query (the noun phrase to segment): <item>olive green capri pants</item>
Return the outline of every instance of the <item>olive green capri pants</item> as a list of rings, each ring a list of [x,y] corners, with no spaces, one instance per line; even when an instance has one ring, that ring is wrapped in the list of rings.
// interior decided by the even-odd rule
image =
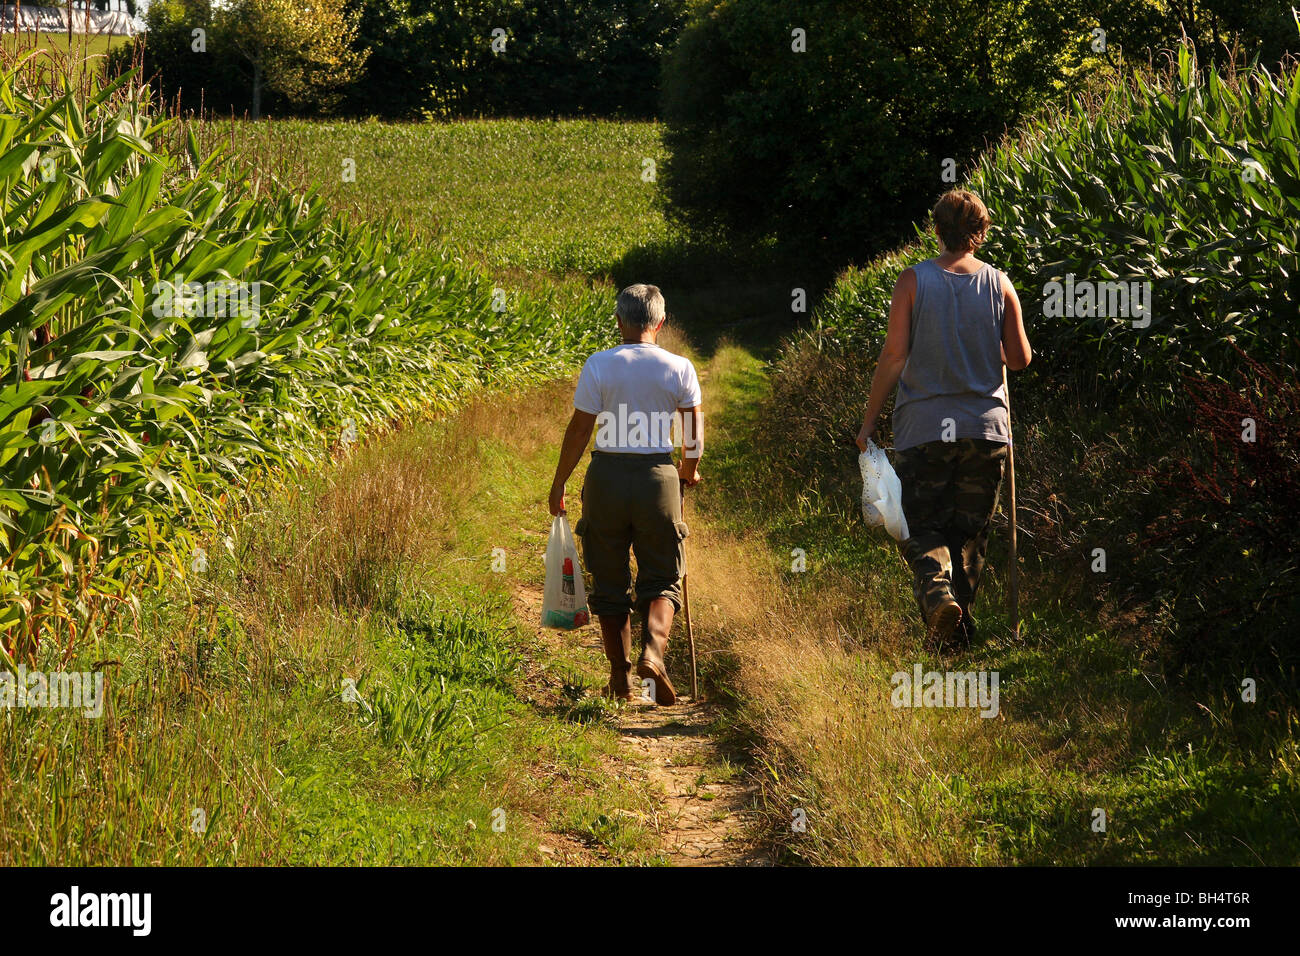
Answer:
[[[618,616],[632,611],[630,551],[636,556],[635,606],[643,615],[652,599],[668,598],[678,610],[681,605],[681,579],[684,568],[683,540],[689,531],[682,520],[679,475],[670,454],[621,454],[593,451],[582,491],[583,513],[574,530],[582,542],[584,562],[594,581],[588,604],[596,615]]]

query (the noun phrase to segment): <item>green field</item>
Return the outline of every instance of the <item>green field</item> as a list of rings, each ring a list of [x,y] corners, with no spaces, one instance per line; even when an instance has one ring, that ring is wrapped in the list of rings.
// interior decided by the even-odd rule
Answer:
[[[771,388],[818,388],[806,351],[775,371],[765,367],[775,330],[790,325],[778,302],[798,266],[777,263],[772,304],[749,303],[759,323],[741,329],[759,348],[728,344],[706,282],[668,303],[677,323],[700,342],[723,341],[713,379],[727,439],[713,444],[712,484],[701,499],[704,517],[748,543],[716,559],[779,566],[794,545],[818,556],[815,575],[779,575],[771,599],[791,602],[791,614],[828,618],[858,651],[821,650],[816,632],[795,629],[798,640],[760,639],[761,648],[743,632],[715,631],[709,637],[740,662],[708,676],[735,695],[762,764],[781,774],[767,785],[769,833],[779,833],[791,806],[816,807],[826,822],[813,839],[780,841],[793,858],[818,863],[1292,863],[1300,853],[1294,742],[1284,717],[1233,704],[1231,688],[1194,690],[1165,675],[1158,660],[1133,652],[1134,632],[1114,633],[1098,614],[1062,602],[1061,583],[1046,565],[1028,570],[1025,588],[1033,594],[1022,641],[1011,641],[1004,616],[1004,581],[992,570],[984,599],[986,625],[997,635],[967,658],[946,666],[1003,670],[1006,713],[995,725],[918,714],[902,735],[869,699],[841,711],[835,703],[850,686],[888,686],[888,675],[904,662],[923,658],[896,553],[856,527],[849,513],[852,492],[830,485],[844,500],[800,492],[784,483],[779,442],[752,438],[746,422],[765,421],[780,434],[800,434],[799,412],[771,405]],[[590,182],[604,182],[611,209],[632,211],[626,179],[611,175],[599,149],[584,175],[580,162],[535,194],[513,182],[505,188],[527,211],[520,217],[536,255],[514,259],[518,246],[507,242],[506,261],[560,277],[577,265],[565,250],[568,222],[547,222],[537,211],[555,189],[600,207]],[[327,165],[348,148],[334,139],[351,128],[372,152],[406,155],[399,142],[473,140],[486,136],[484,124],[469,124],[474,133],[451,127],[326,127],[328,145],[307,163]],[[477,202],[440,220],[444,236],[493,258],[503,254],[494,241],[509,231]],[[653,233],[670,240],[645,259],[636,215],[617,216],[606,245],[676,276],[684,266],[662,252],[673,249],[672,233],[657,216]],[[501,124],[518,146],[513,161],[496,155],[497,173],[466,195],[482,196],[505,170],[527,170],[547,129],[568,144],[569,128],[512,122]],[[874,306],[851,272],[826,300],[853,336],[855,316]],[[419,193],[369,197],[372,216],[418,207],[417,196],[455,204],[435,178]],[[800,669],[767,684],[746,657],[767,652],[798,661]],[[737,599],[724,569],[714,569],[719,583],[711,598],[725,610]],[[839,400],[840,379],[823,376],[816,403]],[[719,289],[744,284],[734,271],[719,270],[708,280]],[[1089,827],[1097,807],[1110,814],[1110,830],[1099,835]],[[907,795],[898,802],[875,797],[884,787]],[[843,732],[825,737],[824,721],[840,721]],[[1224,746],[1224,725],[1243,749]],[[461,153],[463,168],[476,163],[473,150]],[[302,126],[293,125],[295,142],[306,146]],[[587,268],[602,277],[607,259]],[[647,192],[641,214],[655,215]],[[822,454],[800,447],[797,457]]]
[[[488,267],[602,277],[608,275],[631,249],[663,241],[669,233],[657,204],[654,183],[643,180],[646,160],[657,163],[662,156],[656,124],[585,120],[546,121],[514,120],[403,124],[269,120],[261,122],[216,123],[206,134],[212,142],[224,142],[257,173],[273,175],[295,184],[315,183],[337,211],[366,220],[391,219],[424,238],[450,242]]]
[[[61,54],[66,54],[68,50],[74,51],[78,58],[84,60],[103,56],[111,49],[129,42],[130,38],[122,36],[88,35],[73,33],[70,43],[67,35],[47,33],[15,35],[10,32],[0,35],[0,48],[5,54],[24,53],[40,49],[49,49]]]
[[[29,512],[0,529],[25,558],[1,570],[30,575],[5,592],[12,620],[71,621],[80,610],[61,595],[117,548],[146,566],[92,594],[114,609],[68,637],[68,662],[110,669],[110,715],[71,726],[38,713],[5,714],[0,723],[0,864],[663,863],[657,799],[619,737],[613,708],[599,697],[603,663],[590,635],[540,636],[524,599],[540,587],[546,492],[580,359],[609,340],[614,282],[632,278],[664,285],[675,338],[703,370],[711,435],[704,484],[692,498],[691,576],[706,691],[719,706],[709,734],[733,747],[756,794],[746,840],[796,864],[1293,864],[1300,860],[1295,703],[1280,672],[1258,673],[1268,702],[1255,709],[1237,698],[1238,671],[1188,682],[1153,653],[1168,623],[1083,601],[1051,560],[1025,562],[1022,638],[1010,636],[999,525],[980,612],[987,641],[945,661],[924,647],[895,546],[858,519],[852,448],[844,447],[874,356],[873,328],[899,260],[847,272],[816,305],[825,322],[795,337],[790,290],[824,282],[799,260],[696,249],[668,224],[643,160],[662,158],[655,123],[519,120],[394,124],[286,120],[214,123],[197,130],[204,148],[224,144],[249,185],[212,166],[189,188],[180,143],[157,170],[138,162],[120,127],[104,149],[66,107],[43,121],[113,203],[75,195],[60,181],[35,186],[101,226],[96,234],[70,213],[64,243],[32,223],[20,249],[65,284],[28,293],[10,281],[6,306],[45,310],[81,358],[68,372],[51,347],[13,339],[14,368],[30,360],[32,379],[7,383],[9,458],[27,469],[3,491]],[[129,242],[143,228],[162,264],[208,278],[251,264],[287,292],[256,336],[229,323],[147,323]],[[889,708],[889,674],[914,663],[1003,673],[1002,716]],[[1032,483],[1034,455],[1072,454],[1070,421],[1017,423]],[[36,415],[71,428],[64,451],[23,437]],[[5,209],[30,214],[26,182],[5,193]],[[72,266],[86,251],[109,252],[92,276]],[[186,573],[194,545],[206,548],[204,571]],[[796,836],[787,821],[805,810],[813,826]],[[362,425],[358,442],[339,437],[352,416]],[[323,205],[298,205],[315,188]],[[46,642],[43,662],[65,654]]]

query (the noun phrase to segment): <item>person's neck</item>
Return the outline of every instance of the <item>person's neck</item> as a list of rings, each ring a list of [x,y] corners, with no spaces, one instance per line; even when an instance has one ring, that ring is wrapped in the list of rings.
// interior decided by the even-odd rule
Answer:
[[[648,344],[655,345],[656,341],[653,337],[643,336],[645,337],[633,338],[624,338],[622,344]]]
[[[948,250],[944,250],[938,257],[938,261],[945,267],[952,265],[964,260],[969,259],[973,260],[974,256],[972,251],[968,251],[955,252]]]

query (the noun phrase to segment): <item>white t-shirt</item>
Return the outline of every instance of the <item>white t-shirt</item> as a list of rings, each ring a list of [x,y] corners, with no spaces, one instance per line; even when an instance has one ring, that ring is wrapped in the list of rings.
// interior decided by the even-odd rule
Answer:
[[[596,449],[607,452],[637,454],[670,453],[674,447],[673,420],[676,409],[697,407],[703,402],[696,370],[690,360],[650,343],[625,344],[593,354],[584,365],[578,381],[573,404],[576,409],[596,416]]]

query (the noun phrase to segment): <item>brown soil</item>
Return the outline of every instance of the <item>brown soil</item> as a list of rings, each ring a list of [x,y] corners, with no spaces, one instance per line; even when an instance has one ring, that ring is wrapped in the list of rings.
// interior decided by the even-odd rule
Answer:
[[[676,704],[665,708],[641,701],[621,705],[613,720],[623,740],[623,754],[612,771],[639,779],[661,797],[655,810],[642,822],[659,836],[660,851],[671,864],[692,866],[767,865],[772,861],[754,844],[747,818],[753,790],[746,784],[743,770],[727,760],[727,754],[714,735],[715,709],[706,701],[695,702],[689,696],[689,675],[671,674],[680,693]],[[520,585],[515,591],[514,603],[518,619],[535,633],[541,646],[557,652],[564,643],[581,642],[595,667],[605,668],[596,624],[567,634],[540,627],[541,589]],[[556,693],[541,690],[536,699],[539,704]]]

